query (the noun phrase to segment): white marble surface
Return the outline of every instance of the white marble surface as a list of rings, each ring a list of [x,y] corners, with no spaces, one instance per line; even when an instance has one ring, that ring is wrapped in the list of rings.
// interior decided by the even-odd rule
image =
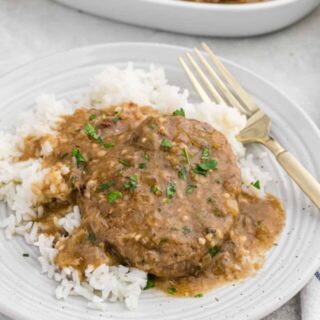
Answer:
[[[138,41],[157,42],[188,46],[194,46],[199,44],[201,38],[171,34],[154,30],[140,28],[98,18],[91,16],[66,8],[48,0],[0,0],[0,76],[12,68],[38,57],[71,48],[93,44],[111,42]],[[315,121],[320,127],[320,7],[316,11],[292,27],[270,35],[246,39],[217,39],[211,38],[205,39],[220,55],[235,61],[253,70],[264,77],[270,80],[297,102]],[[296,296],[284,306],[263,320],[300,320],[300,298]],[[0,315],[0,320],[8,319]]]

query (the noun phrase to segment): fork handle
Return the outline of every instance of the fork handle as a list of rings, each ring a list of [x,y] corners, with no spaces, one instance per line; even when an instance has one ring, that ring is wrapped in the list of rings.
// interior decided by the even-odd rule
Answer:
[[[289,175],[297,184],[302,190],[312,201],[316,205],[319,210],[320,208],[320,184],[307,170],[292,154],[286,150],[276,141],[270,137],[262,143],[270,150],[272,151],[278,161],[284,169]]]

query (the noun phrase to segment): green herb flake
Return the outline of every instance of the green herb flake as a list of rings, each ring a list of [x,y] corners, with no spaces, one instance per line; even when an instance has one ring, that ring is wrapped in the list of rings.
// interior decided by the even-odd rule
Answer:
[[[153,130],[156,128],[156,125],[151,123],[151,124],[148,125],[149,128]]]
[[[75,186],[77,181],[77,177],[75,176],[71,176],[70,180],[71,182],[72,188],[75,189]]]
[[[183,108],[182,108],[175,110],[173,113],[174,116],[181,116],[185,117],[185,112]]]
[[[29,257],[29,254],[27,253],[23,253],[22,256],[25,257]]]
[[[195,173],[206,176],[209,170],[213,170],[217,168],[217,161],[215,160],[209,160],[207,161],[196,165],[195,170],[194,168]]]
[[[189,154],[188,149],[184,147],[182,151],[182,154],[184,158],[186,163],[189,164],[190,164],[190,158]]]
[[[147,161],[151,160],[150,159],[150,155],[146,153],[143,155],[143,159],[145,159]]]
[[[119,117],[115,117],[111,119],[113,123],[116,123],[122,119]]]
[[[127,182],[125,182],[123,186],[124,188],[124,189],[133,191],[134,190],[137,188],[138,182],[138,177],[135,175],[131,176],[130,176]]]
[[[260,190],[261,186],[260,185],[260,181],[259,180],[255,181],[257,182],[251,183],[252,186],[259,190]]]
[[[89,119],[89,121],[91,121],[95,119],[96,119],[97,116],[94,114],[90,114]]]
[[[160,146],[165,149],[168,150],[172,147],[172,143],[166,138],[164,138],[161,143]]]
[[[215,208],[213,212],[216,217],[223,217],[223,213],[220,209],[216,208]]]
[[[210,158],[209,148],[207,147],[205,147],[202,152],[201,159],[202,160],[209,160]]]
[[[146,167],[146,163],[139,163],[138,167],[140,168],[138,169],[145,169]]]
[[[203,294],[201,293],[196,294],[194,297],[197,298],[202,298],[203,296]]]
[[[176,231],[174,232],[179,231],[179,228],[172,226],[174,227],[170,227],[170,231]]]
[[[215,203],[215,198],[213,196],[209,196],[207,199],[207,202],[210,203]]]
[[[99,192],[107,189],[115,184],[115,182],[113,181],[110,181],[103,183],[99,186],[97,187],[96,191]]]
[[[162,244],[168,242],[169,239],[165,237],[161,237],[163,238],[160,238],[160,243],[158,244]]]
[[[174,183],[169,183],[169,185],[167,187],[166,192],[166,196],[168,199],[172,199],[175,196],[176,192],[176,187]]]
[[[215,178],[215,183],[217,184],[221,184],[221,179],[217,178],[216,180]]]
[[[170,295],[174,295],[177,291],[177,289],[173,287],[171,287],[167,289],[167,291]]]
[[[111,204],[115,203],[118,199],[122,198],[122,193],[117,191],[112,191],[108,193],[107,198],[109,204]]]
[[[186,180],[186,172],[187,172],[185,167],[183,165],[178,171],[178,175],[180,179],[185,180]]]
[[[120,159],[119,160],[118,162],[124,166],[126,167],[130,167],[130,163],[126,160]]]
[[[155,287],[155,284],[153,280],[152,279],[148,279],[147,282],[146,287],[145,285],[144,290],[147,290]]]
[[[103,146],[106,148],[111,148],[115,146],[116,145],[112,142],[106,142],[108,143],[103,143]]]
[[[77,167],[81,167],[79,166],[87,161],[86,160],[80,151],[79,148],[74,148],[72,151],[72,155],[75,159],[76,161]]]
[[[212,257],[216,256],[219,252],[220,251],[220,247],[219,247],[216,245],[214,246],[209,249],[209,253],[211,257]]]
[[[188,185],[186,189],[186,193],[190,194],[194,191],[193,190],[197,188],[197,186],[192,184]]]
[[[185,236],[186,236],[191,233],[191,229],[187,226],[183,226],[182,231]]]
[[[88,235],[87,239],[92,243],[94,243],[96,240],[96,236],[92,230],[90,230],[88,234]]]
[[[256,222],[256,226],[259,227],[260,227],[263,222],[263,220],[257,220]]]
[[[159,196],[163,193],[161,191],[156,185],[152,185],[154,186],[151,186],[150,191],[156,195]]]
[[[96,128],[92,125],[93,124],[87,123],[84,129],[84,131],[89,138],[96,140],[98,139],[98,136],[96,132]]]

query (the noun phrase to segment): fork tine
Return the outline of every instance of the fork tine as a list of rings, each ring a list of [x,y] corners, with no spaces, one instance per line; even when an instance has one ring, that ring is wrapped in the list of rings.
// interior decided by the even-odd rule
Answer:
[[[189,78],[195,89],[203,101],[204,102],[211,102],[211,100],[204,90],[201,85],[195,77],[192,72],[187,65],[183,59],[180,56],[179,61]]]
[[[214,98],[214,100],[218,103],[226,105],[226,103],[219,93],[213,86],[196,62],[191,55],[192,54],[187,53],[186,55],[194,68],[199,75],[200,77],[206,85],[208,89]]]
[[[220,60],[213,52],[208,46],[206,43],[202,43],[202,46],[204,49],[208,54],[212,61],[220,72],[231,86],[240,98],[245,105],[250,111],[252,113],[256,112],[259,109],[256,104],[252,99],[249,94],[245,91],[239,83],[227,69]]]
[[[238,108],[240,112],[247,114],[248,114],[250,110],[248,110],[243,106],[241,104],[232,93],[225,85],[213,68],[210,65],[198,49],[195,48],[194,50],[201,61],[217,85],[219,89],[227,100],[228,100],[231,106]]]

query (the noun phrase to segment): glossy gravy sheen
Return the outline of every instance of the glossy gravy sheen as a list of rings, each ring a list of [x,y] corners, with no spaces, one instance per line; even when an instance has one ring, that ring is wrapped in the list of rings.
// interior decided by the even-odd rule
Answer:
[[[193,296],[226,282],[241,279],[251,274],[262,266],[265,251],[272,247],[281,231],[284,221],[284,211],[281,203],[269,194],[264,200],[242,192],[240,171],[231,147],[223,135],[207,124],[184,118],[180,111],[174,116],[165,116],[153,109],[132,104],[125,104],[103,110],[89,109],[77,109],[73,115],[63,117],[57,128],[57,135],[39,138],[26,137],[25,148],[20,160],[42,157],[43,163],[50,171],[43,184],[33,186],[42,197],[43,216],[38,220],[41,231],[55,236],[58,252],[55,263],[60,267],[71,266],[82,272],[90,265],[98,266],[103,263],[111,265],[122,264],[138,268],[153,275],[156,286],[171,294]],[[81,225],[69,236],[56,221],[70,211],[73,205],[79,205],[81,212]],[[54,148],[50,155],[41,155],[41,145],[48,140]]]

